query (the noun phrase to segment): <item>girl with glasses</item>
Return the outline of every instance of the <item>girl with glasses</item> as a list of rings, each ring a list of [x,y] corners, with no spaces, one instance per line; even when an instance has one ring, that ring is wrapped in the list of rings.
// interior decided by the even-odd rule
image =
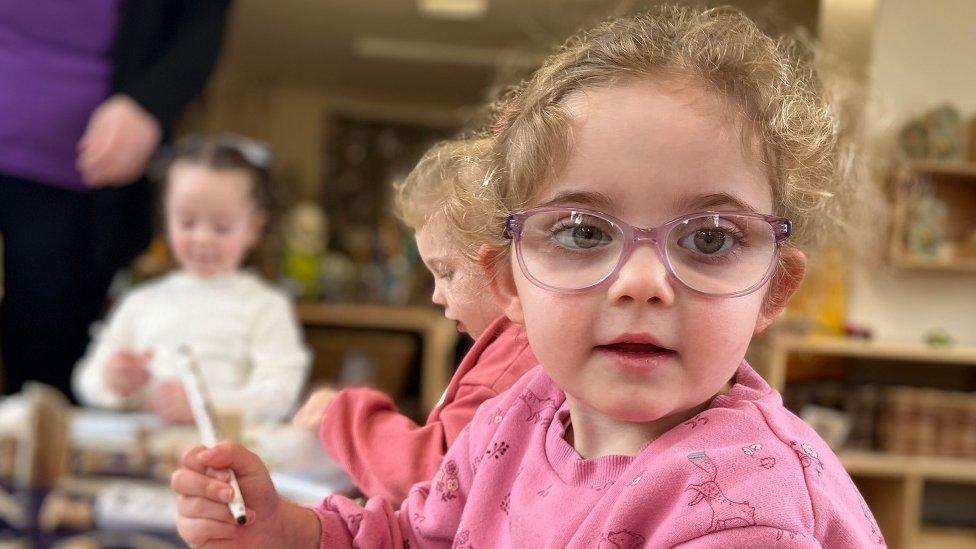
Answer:
[[[751,338],[773,322],[804,277],[805,256],[799,249],[841,198],[834,119],[814,77],[783,43],[769,38],[737,11],[663,8],[648,14],[615,19],[574,38],[501,105],[494,128],[495,180],[460,193],[451,217],[474,250],[485,246],[495,254],[493,291],[510,320],[524,325],[539,365],[503,395],[484,403],[444,459],[432,481],[415,486],[398,514],[374,500],[363,509],[335,495],[310,511],[277,499],[257,458],[235,445],[189,452],[172,484],[183,496],[179,529],[190,544],[221,540],[309,547],[792,547],[877,547],[885,543],[865,502],[833,452],[815,432],[783,407],[780,397],[743,359]],[[235,527],[219,496],[227,486],[205,468],[234,468],[256,519],[251,526]]]

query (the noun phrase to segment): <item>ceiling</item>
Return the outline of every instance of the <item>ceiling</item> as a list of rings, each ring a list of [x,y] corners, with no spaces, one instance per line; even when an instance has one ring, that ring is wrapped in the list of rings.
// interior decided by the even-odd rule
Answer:
[[[353,95],[376,97],[394,95],[404,99],[467,105],[484,99],[491,85],[508,81],[538,63],[545,53],[577,29],[609,15],[639,10],[652,4],[635,0],[490,0],[484,17],[473,21],[434,19],[421,15],[415,0],[237,0],[229,22],[220,74],[242,83],[259,85],[280,84],[320,88]],[[770,30],[816,29],[818,0],[738,0],[731,2]]]

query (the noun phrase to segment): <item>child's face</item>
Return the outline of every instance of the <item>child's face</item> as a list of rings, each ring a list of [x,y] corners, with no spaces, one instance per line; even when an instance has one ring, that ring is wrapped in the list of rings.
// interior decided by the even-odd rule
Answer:
[[[766,288],[738,298],[715,298],[692,292],[669,277],[653,246],[640,246],[621,267],[618,276],[588,291],[565,295],[541,289],[525,278],[512,252],[511,265],[517,294],[506,311],[524,319],[531,346],[545,369],[570,398],[592,410],[618,420],[647,422],[669,417],[700,405],[722,390],[742,360],[752,335],[765,324],[763,301]],[[713,210],[736,211],[747,207],[761,213],[772,213],[772,195],[760,158],[744,149],[744,135],[726,116],[728,105],[689,85],[676,92],[643,80],[574,94],[566,104],[573,117],[571,150],[565,169],[543,192],[536,205],[569,205],[602,211],[637,227],[654,227],[686,213]],[[633,347],[626,343],[650,343],[664,349]]]
[[[165,207],[168,239],[176,259],[182,268],[195,275],[205,277],[232,273],[239,268],[247,252],[259,236],[263,218],[257,211],[250,193],[250,182],[246,171],[230,169],[214,169],[186,162],[176,162],[170,169]]]
[[[485,276],[475,265],[461,257],[450,245],[450,237],[445,223],[435,218],[416,231],[416,240],[420,256],[425,265],[434,276],[435,284],[432,302],[444,308],[444,314],[447,318],[458,322],[457,330],[469,333],[472,337],[477,338],[493,320],[503,314],[484,283],[478,283]]]

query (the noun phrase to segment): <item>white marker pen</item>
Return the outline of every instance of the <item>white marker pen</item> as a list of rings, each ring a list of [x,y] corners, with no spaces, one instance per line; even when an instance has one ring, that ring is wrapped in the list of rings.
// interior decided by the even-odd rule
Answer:
[[[198,367],[194,359],[190,348],[184,345],[178,349],[180,354],[179,367],[181,377],[196,425],[198,429],[203,444],[209,448],[214,447],[218,442],[216,430],[213,422],[208,394]],[[230,470],[230,478],[229,483],[233,490],[233,498],[228,504],[229,509],[236,522],[242,525],[246,523],[245,507],[240,488],[233,470]]]

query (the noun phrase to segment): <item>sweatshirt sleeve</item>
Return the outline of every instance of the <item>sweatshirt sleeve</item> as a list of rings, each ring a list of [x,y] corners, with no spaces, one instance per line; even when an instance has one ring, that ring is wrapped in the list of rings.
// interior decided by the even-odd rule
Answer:
[[[115,352],[121,349],[139,351],[139,349],[131,349],[132,340],[131,329],[134,321],[147,312],[146,300],[141,298],[140,294],[135,293],[126,296],[103,324],[96,323],[92,328],[93,335],[86,353],[76,365],[72,374],[72,388],[79,401],[84,405],[116,409],[129,407],[136,404],[136,396],[128,398],[120,396],[109,388],[105,382],[105,373],[108,361]]]
[[[179,2],[172,2],[173,8],[169,10],[171,24],[176,28],[169,40],[164,44],[157,45],[157,51],[153,62],[127,78],[118,91],[131,97],[156,118],[164,129],[171,128],[187,104],[200,93],[218,58],[226,23],[226,16],[230,0],[184,0]]]
[[[293,409],[307,378],[310,365],[309,355],[301,339],[300,330],[289,301],[285,297],[276,294],[264,305],[258,316],[250,338],[249,358],[250,368],[247,382],[239,388],[215,391],[215,395],[222,401],[246,403],[245,413],[247,421],[274,421],[284,419]]]
[[[399,511],[395,512],[389,502],[382,498],[371,498],[363,508],[344,496],[331,496],[314,509],[320,520],[322,529],[321,547],[353,547],[379,549],[410,547],[441,548],[447,549],[452,547],[473,478],[471,430],[465,429],[445,456],[433,479],[414,485]]]
[[[823,546],[813,537],[807,534],[789,531],[769,526],[762,526],[737,527],[725,529],[693,539],[675,546],[675,549],[726,549],[732,547],[761,547],[773,549],[819,549]],[[860,545],[830,545],[837,548],[846,547],[852,549]]]
[[[347,389],[340,392],[326,410],[319,428],[319,436],[324,448],[345,470],[363,493],[369,497],[380,496],[395,504],[405,500],[410,487],[433,476],[447,449],[471,419],[480,404],[495,395],[489,388],[473,385],[461,385],[453,401],[441,409],[438,419],[421,426],[399,412],[392,399],[385,393],[372,389],[363,388]],[[397,448],[395,453],[390,453],[390,448]]]

